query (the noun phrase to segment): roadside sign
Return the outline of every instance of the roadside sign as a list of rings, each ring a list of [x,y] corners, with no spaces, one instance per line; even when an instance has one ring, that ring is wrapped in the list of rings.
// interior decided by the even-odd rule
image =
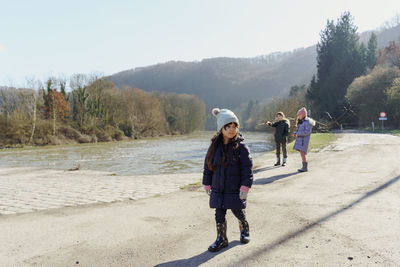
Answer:
[[[384,128],[384,121],[387,120],[387,114],[384,112],[380,112],[379,117],[380,115],[379,119],[382,123],[382,131]]]

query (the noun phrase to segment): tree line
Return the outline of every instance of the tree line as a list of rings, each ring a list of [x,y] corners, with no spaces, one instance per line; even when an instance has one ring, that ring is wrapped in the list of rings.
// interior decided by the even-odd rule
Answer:
[[[78,74],[72,76],[68,81],[64,78],[49,78],[43,82],[38,80],[31,80],[27,82],[27,88],[0,87],[0,147],[30,144],[35,145],[58,144],[76,142],[83,143],[118,140],[173,134],[182,134],[189,133],[202,127],[205,115],[205,104],[195,95],[175,94],[147,93],[140,89],[131,87],[119,88],[109,81],[96,75],[88,75]]]
[[[145,92],[137,88],[128,86],[118,87],[107,78],[79,74],[71,77],[68,82],[63,78],[50,78],[43,82],[30,80],[26,87],[31,89],[0,88],[0,146],[11,144],[34,144],[38,145],[63,143],[71,141],[84,143],[88,142],[107,141],[158,135],[187,133],[203,127],[205,116],[212,116],[206,113],[204,104],[197,96],[171,93],[167,94]],[[317,46],[317,71],[309,83],[291,86],[288,97],[263,100],[249,100],[234,110],[239,115],[242,130],[264,130],[263,122],[273,119],[277,111],[283,111],[291,121],[294,128],[297,110],[304,105],[311,111],[311,116],[318,120],[320,131],[343,125],[355,127],[368,127],[373,122],[378,122],[379,113],[384,110],[388,116],[387,126],[400,127],[400,39],[391,41],[387,46],[378,49],[376,36],[373,32],[365,43],[360,41],[352,16],[347,11],[337,21],[327,20],[326,28],[321,31],[321,38]],[[239,95],[231,94],[238,101],[243,101],[243,89]],[[213,125],[208,128],[215,129],[215,118],[207,120]],[[302,68],[298,64],[287,68]],[[221,99],[215,99],[218,103],[222,103]]]
[[[357,33],[357,29],[349,12],[345,12],[336,22],[328,20],[326,27],[320,34],[321,38],[317,46],[317,72],[308,84],[296,85],[291,87],[289,96],[263,103],[255,101],[249,101],[238,110],[239,115],[244,121],[244,127],[250,130],[256,129],[260,122],[273,118],[277,111],[283,111],[286,115],[294,120],[298,108],[305,106],[311,111],[311,116],[321,122],[317,125],[322,129],[338,128],[344,125],[358,128],[369,127],[372,122],[378,123],[379,113],[383,111],[387,112],[388,120],[385,124],[391,127],[400,127],[400,39],[391,41],[385,48],[377,49],[377,36],[372,32],[369,39],[366,43],[361,42]]]

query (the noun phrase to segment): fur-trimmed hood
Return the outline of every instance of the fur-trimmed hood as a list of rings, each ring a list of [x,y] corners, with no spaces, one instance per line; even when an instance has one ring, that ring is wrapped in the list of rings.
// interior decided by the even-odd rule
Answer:
[[[289,128],[290,128],[290,120],[288,118],[284,117],[283,120],[287,123]]]
[[[314,126],[316,125],[316,121],[313,119],[309,117],[306,117],[305,120],[308,120],[311,125]]]

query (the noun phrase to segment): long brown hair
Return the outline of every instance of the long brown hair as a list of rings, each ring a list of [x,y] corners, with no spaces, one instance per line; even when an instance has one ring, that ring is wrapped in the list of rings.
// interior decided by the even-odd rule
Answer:
[[[206,157],[206,162],[207,166],[210,171],[214,171],[213,161],[215,153],[215,151],[218,145],[223,143],[223,136],[222,131],[218,131],[211,139],[211,143],[208,149]],[[239,132],[237,132],[237,134],[229,141],[228,145],[232,145],[234,149],[238,148],[239,144],[237,140],[239,136]],[[225,166],[226,166],[226,157],[224,149],[222,149],[223,157],[222,155],[221,164]],[[224,128],[231,124],[230,123],[225,125],[224,124]]]

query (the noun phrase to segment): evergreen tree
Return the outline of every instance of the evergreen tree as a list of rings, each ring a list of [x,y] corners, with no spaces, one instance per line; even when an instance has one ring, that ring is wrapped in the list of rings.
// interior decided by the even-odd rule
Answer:
[[[360,43],[359,52],[361,57],[361,61],[362,65],[367,67],[368,65],[367,66],[368,58],[368,52],[367,48],[364,43]]]
[[[361,75],[365,72],[365,60],[366,48],[360,48],[359,42],[359,38],[357,34],[357,28],[352,21],[352,17],[349,12],[345,12],[338,20],[336,24],[332,21],[328,20],[326,28],[321,33],[321,40],[317,45],[317,76],[312,79],[307,95],[313,105],[313,109],[320,113],[328,112],[335,116],[341,115],[343,107],[345,103],[345,97],[347,88],[355,78]]]
[[[377,62],[377,37],[375,33],[372,33],[368,42],[367,52],[366,59],[366,64],[368,68],[373,69]]]

